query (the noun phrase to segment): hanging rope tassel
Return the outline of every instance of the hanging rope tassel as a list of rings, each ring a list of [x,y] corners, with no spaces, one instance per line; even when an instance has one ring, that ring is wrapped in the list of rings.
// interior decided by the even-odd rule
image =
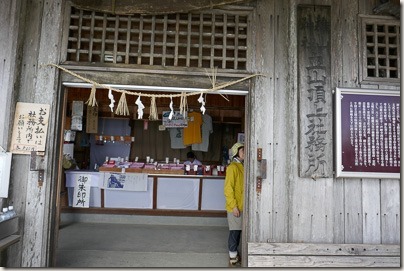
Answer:
[[[149,120],[158,120],[158,115],[157,111],[156,100],[154,96],[152,97],[151,98],[150,111]]]
[[[94,85],[92,85],[90,96],[89,98],[86,102],[86,104],[92,107],[96,106],[97,105],[98,107],[98,104],[96,100],[96,86]]]
[[[187,102],[187,94],[184,92],[181,93],[180,108],[180,115],[181,113],[184,117],[185,119],[187,111],[188,107]]]
[[[118,103],[117,109],[116,109],[115,113],[118,115],[122,115],[126,116],[129,115],[129,111],[126,99],[126,96],[124,92],[123,92]]]

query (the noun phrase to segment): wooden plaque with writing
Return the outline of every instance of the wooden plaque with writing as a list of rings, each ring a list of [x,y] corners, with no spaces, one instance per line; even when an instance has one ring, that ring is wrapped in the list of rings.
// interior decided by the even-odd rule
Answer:
[[[330,83],[331,71],[331,51],[331,22],[330,7],[324,6],[298,6],[298,28],[297,32],[298,36],[298,66],[299,74],[298,78],[299,104],[299,129],[300,177],[316,178],[333,177],[333,132],[332,128],[333,120],[333,110],[332,91]]]
[[[47,133],[49,118],[50,105],[44,104],[29,103],[17,102],[15,115],[13,128],[12,141],[10,149],[10,152],[18,154],[31,154],[31,151],[41,152],[45,151]]]

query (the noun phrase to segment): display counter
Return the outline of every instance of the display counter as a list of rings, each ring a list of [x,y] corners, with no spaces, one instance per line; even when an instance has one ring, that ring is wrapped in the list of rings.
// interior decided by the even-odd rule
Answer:
[[[69,207],[75,209],[73,199],[74,187],[79,176],[90,176],[91,182],[90,202],[89,209],[96,207],[106,210],[113,208],[115,209],[133,209],[169,211],[193,211],[197,212],[210,211],[221,211],[225,212],[224,183],[224,176],[198,175],[189,175],[179,174],[162,174],[159,170],[152,171],[160,173],[149,173],[117,170],[107,171],[100,168],[100,172],[92,171],[66,171],[66,186],[68,187],[69,199]]]

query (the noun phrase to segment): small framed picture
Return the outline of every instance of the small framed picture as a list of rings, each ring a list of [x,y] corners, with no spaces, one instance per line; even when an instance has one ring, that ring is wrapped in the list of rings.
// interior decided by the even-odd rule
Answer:
[[[239,143],[243,143],[244,145],[244,140],[245,136],[244,133],[238,133],[237,142]]]

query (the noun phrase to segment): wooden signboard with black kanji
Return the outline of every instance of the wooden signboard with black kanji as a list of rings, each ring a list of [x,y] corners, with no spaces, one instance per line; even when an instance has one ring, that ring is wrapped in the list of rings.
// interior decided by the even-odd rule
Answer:
[[[10,152],[18,154],[31,154],[31,151],[41,152],[45,151],[47,131],[48,127],[50,105],[44,104],[29,103],[17,102],[14,122],[11,147]]]

